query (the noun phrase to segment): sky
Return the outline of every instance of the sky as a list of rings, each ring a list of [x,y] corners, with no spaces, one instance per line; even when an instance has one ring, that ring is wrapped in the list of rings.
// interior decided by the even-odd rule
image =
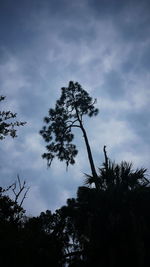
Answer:
[[[49,108],[53,108],[60,95],[60,87],[67,87],[70,80],[79,82],[82,86],[93,98],[97,98],[96,106],[100,111],[97,117],[85,119],[84,124],[87,131],[97,169],[101,166],[104,159],[103,146],[107,145],[107,152],[112,161],[119,163],[123,160],[133,162],[134,168],[146,167],[149,173],[150,167],[149,159],[150,151],[150,53],[150,0],[137,1],[101,0],[42,0],[0,0],[0,95],[7,96],[1,105],[1,110],[10,110],[17,113],[17,120],[28,122],[25,126],[18,128],[18,137],[14,139],[8,137],[0,143],[0,165],[1,177],[0,185],[6,187],[15,181],[19,173],[21,181],[25,180],[30,189],[24,202],[24,207],[29,216],[35,216],[48,209],[53,211],[65,204],[67,198],[76,197],[77,187],[84,184],[85,178],[84,173],[90,173],[85,145],[81,133],[77,130],[75,141],[79,151],[75,165],[69,167],[67,173],[65,163],[60,163],[57,159],[53,161],[51,168],[47,168],[47,162],[40,157],[45,151],[45,143],[39,133],[43,125],[43,119],[48,113]]]

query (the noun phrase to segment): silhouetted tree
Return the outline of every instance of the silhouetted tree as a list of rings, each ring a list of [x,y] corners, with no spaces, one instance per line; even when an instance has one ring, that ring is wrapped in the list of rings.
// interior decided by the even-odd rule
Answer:
[[[63,237],[63,232],[60,226],[60,229],[57,224],[59,220],[58,217],[56,220],[57,214],[53,214],[49,211],[41,212],[40,216],[36,217],[29,218],[24,225],[24,228],[22,229],[23,249],[24,255],[26,255],[23,266],[52,266],[57,267],[63,266],[62,264],[64,245],[62,235]]]
[[[150,252],[150,248],[149,244],[150,238],[150,233],[149,229],[150,223],[150,214],[148,204],[150,200],[150,192],[149,181],[146,177],[146,170],[142,168],[134,171],[131,164],[124,162],[120,164],[111,163],[106,154],[104,165],[99,170],[99,180],[100,188],[97,192],[95,188],[79,187],[76,199],[69,201],[66,210],[68,209],[68,217],[70,217],[72,228],[79,242],[80,258],[80,266],[93,266],[112,267],[127,266],[130,262],[134,266],[144,267],[149,265],[149,260],[148,256]],[[78,256],[71,260],[69,266],[78,266],[79,259]],[[90,184],[93,183],[92,177],[88,175],[86,183]]]
[[[18,205],[16,201],[14,201],[6,194],[6,190],[1,187],[0,188],[0,221],[9,222],[18,222],[22,217],[24,212],[23,208],[19,205]]]
[[[67,166],[75,163],[75,157],[78,153],[76,146],[72,143],[74,136],[72,129],[75,127],[81,129],[86,146],[87,150],[88,157],[91,169],[92,175],[94,177],[95,181],[96,188],[98,188],[97,175],[92,154],[87,135],[86,131],[84,127],[83,120],[84,115],[91,117],[98,114],[98,109],[94,107],[96,100],[93,101],[87,92],[83,89],[79,83],[70,81],[68,87],[61,88],[61,97],[56,101],[56,105],[54,109],[51,108],[49,111],[49,115],[44,120],[46,124],[40,132],[44,139],[48,144],[46,147],[48,152],[43,154],[43,158],[46,158],[49,166],[50,166],[52,161],[54,157],[58,157],[58,159],[62,161],[66,161]]]
[[[32,267],[41,266],[48,266],[61,267],[64,261],[63,255],[67,241],[68,243],[68,238],[66,241],[66,235],[63,231],[64,225],[63,220],[64,222],[63,216],[61,216],[61,211],[58,211],[53,214],[50,211],[42,212],[40,216],[28,218],[29,217],[24,217],[24,210],[17,203],[12,200],[7,196],[2,194],[7,193],[0,187],[0,243],[1,259],[0,261],[2,266],[12,266],[19,267],[20,265],[24,267],[28,266]]]
[[[21,244],[21,236],[20,231],[22,223],[22,220],[25,212],[22,207],[19,206],[16,202],[9,198],[9,197],[4,189],[0,188],[0,249],[1,257],[0,261],[2,266],[19,266],[20,262],[20,253],[19,255]],[[17,263],[18,260],[18,265]]]
[[[15,117],[16,119],[17,113],[13,113],[10,111],[0,111],[0,140],[2,140],[8,135],[9,135],[14,138],[15,137],[17,137],[16,131],[17,133],[16,127],[25,125],[26,123],[27,122],[22,122],[14,121]],[[0,102],[4,100],[5,98],[4,96],[0,96]]]
[[[29,187],[26,186],[26,182],[25,180],[22,182],[18,174],[17,176],[17,181],[15,181],[10,187],[9,185],[9,189],[11,188],[15,197],[15,201],[14,199],[15,203],[17,203],[21,208],[26,197],[29,190]]]

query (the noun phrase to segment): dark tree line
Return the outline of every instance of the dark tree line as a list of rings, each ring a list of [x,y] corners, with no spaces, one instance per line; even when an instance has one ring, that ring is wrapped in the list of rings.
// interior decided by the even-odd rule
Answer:
[[[118,164],[113,163],[109,160],[107,168],[105,163],[99,170],[98,176],[100,185],[99,191],[88,186],[83,186],[78,188],[77,197],[72,199],[68,199],[66,205],[57,210],[52,215],[51,211],[42,212],[39,217],[26,217],[23,209],[8,197],[5,192],[1,189],[0,194],[0,241],[1,261],[4,266],[70,266],[92,266],[115,267],[133,265],[131,266],[149,267],[150,243],[150,213],[149,209],[150,197],[150,191],[149,182],[146,177],[145,169],[132,170],[132,165],[125,162]],[[87,177],[88,185],[91,181],[92,177]],[[10,256],[6,257],[6,252]]]

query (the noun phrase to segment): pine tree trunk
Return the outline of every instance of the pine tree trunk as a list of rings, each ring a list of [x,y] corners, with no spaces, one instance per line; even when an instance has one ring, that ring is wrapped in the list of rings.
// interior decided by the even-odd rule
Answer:
[[[79,126],[81,129],[83,133],[83,135],[85,142],[87,150],[88,157],[91,169],[92,174],[94,179],[95,179],[95,186],[98,191],[99,189],[98,176],[96,171],[93,158],[91,150],[88,139],[87,135],[82,123],[82,119],[80,118],[78,110],[76,106],[75,107],[76,113],[78,121],[80,126]]]
[[[83,126],[81,120],[80,122],[80,126],[83,133],[83,135],[85,142],[87,150],[89,162],[90,164],[91,170],[93,177],[94,179],[95,177],[95,186],[98,191],[99,187],[98,180],[98,175],[97,175],[94,163],[92,154],[91,150],[87,136],[86,132]]]

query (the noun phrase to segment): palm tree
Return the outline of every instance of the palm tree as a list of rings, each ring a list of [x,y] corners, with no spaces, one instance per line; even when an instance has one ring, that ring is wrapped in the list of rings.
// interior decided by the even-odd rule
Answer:
[[[124,190],[134,190],[142,187],[146,187],[148,186],[150,182],[149,181],[146,177],[146,171],[148,171],[144,168],[133,170],[133,166],[132,163],[129,163],[125,161],[122,161],[121,164],[117,164],[113,162],[108,158],[106,150],[106,146],[104,146],[104,154],[105,160],[102,167],[97,170],[99,170],[98,179],[101,190],[108,190],[114,188],[116,188]],[[93,176],[86,174],[86,177],[85,184],[91,186],[94,181],[95,178]]]
[[[147,261],[145,254],[145,251],[149,251],[147,243],[147,235],[149,232],[148,227],[150,222],[150,218],[148,208],[148,202],[150,199],[150,192],[149,181],[146,177],[146,169],[143,168],[134,170],[131,163],[123,162],[120,165],[113,162],[107,157],[106,148],[104,146],[104,151],[105,161],[99,171],[98,179],[99,179],[100,190],[96,192],[95,188],[90,188],[95,179],[91,176],[86,174],[86,180],[85,182],[89,187],[80,187],[78,191],[78,198],[77,198],[79,210],[78,214],[80,215],[75,217],[80,227],[80,237],[84,238],[83,246],[84,252],[87,256],[87,266],[91,266],[93,261],[97,261],[97,265],[104,266],[127,266],[131,262],[140,266],[148,266],[143,264]]]

